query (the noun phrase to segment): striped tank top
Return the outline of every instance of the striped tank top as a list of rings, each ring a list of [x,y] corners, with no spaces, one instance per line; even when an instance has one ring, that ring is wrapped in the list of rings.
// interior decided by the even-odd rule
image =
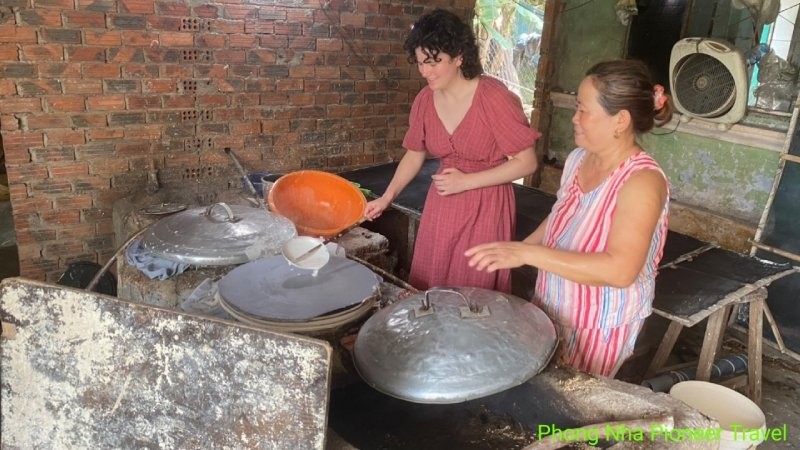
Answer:
[[[552,273],[540,270],[537,278],[534,301],[541,308],[558,324],[573,328],[613,328],[629,322],[647,317],[651,313],[658,264],[661,258],[668,227],[668,213],[669,193],[653,235],[644,266],[633,284],[625,288],[606,286],[591,286],[570,281]],[[579,147],[568,156],[562,175],[561,184],[546,227],[543,242],[548,247],[581,252],[605,252],[616,205],[617,195],[625,182],[634,172],[644,169],[656,170],[666,178],[656,161],[645,152],[638,152],[627,159],[593,190],[586,193],[581,191],[577,178],[578,169],[586,151]]]

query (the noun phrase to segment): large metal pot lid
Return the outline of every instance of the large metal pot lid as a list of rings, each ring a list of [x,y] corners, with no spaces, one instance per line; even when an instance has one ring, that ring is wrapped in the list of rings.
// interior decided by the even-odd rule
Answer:
[[[354,348],[355,365],[362,378],[375,389],[394,397],[418,403],[444,404],[462,402],[500,392],[523,383],[545,368],[555,349],[557,338],[553,324],[543,311],[531,303],[514,296],[479,288],[435,288],[395,303],[379,311],[367,320],[358,333]]]
[[[220,280],[218,284],[219,294],[228,305],[246,314],[259,318],[281,321],[304,321],[358,306],[377,294],[379,290],[379,279],[373,272],[364,266],[346,258],[331,256],[329,262],[316,272],[299,268],[289,265],[283,256],[271,256],[236,267]]]
[[[155,223],[143,234],[142,241],[143,248],[154,255],[168,260],[202,266],[219,266],[240,264],[279,253],[284,242],[296,236],[296,230],[292,222],[285,218],[260,208],[217,203],[210,206],[189,209],[164,218]]]

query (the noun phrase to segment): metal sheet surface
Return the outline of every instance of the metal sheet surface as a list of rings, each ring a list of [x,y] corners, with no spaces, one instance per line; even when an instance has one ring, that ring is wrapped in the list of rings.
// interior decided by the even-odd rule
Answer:
[[[270,256],[237,267],[220,280],[218,285],[220,294],[226,302],[240,311],[253,316],[272,320],[303,321],[358,305],[377,294],[381,282],[373,272],[364,266],[346,258],[331,256],[328,263],[316,272],[291,266],[283,256]]]
[[[419,403],[457,403],[493,394],[523,383],[546,367],[555,349],[557,339],[553,323],[542,310],[530,303],[510,295],[479,288],[458,288],[454,289],[435,289],[401,300],[379,311],[367,320],[358,333],[354,348],[355,365],[364,380],[376,389],[394,397]],[[430,302],[430,308],[421,307],[426,294]]]
[[[270,332],[215,319],[187,315],[75,289],[16,278],[4,280],[0,286],[0,317],[3,321],[2,354],[2,427],[2,448],[96,449],[101,448],[174,448],[323,449],[326,427],[330,378],[331,346],[326,342],[299,336]]]
[[[296,228],[287,218],[269,212],[264,209],[219,203],[208,207],[194,208],[165,217],[154,224],[142,235],[142,247],[154,255],[168,260],[202,266],[220,266],[246,263],[265,256],[279,253],[284,242],[296,236]]]

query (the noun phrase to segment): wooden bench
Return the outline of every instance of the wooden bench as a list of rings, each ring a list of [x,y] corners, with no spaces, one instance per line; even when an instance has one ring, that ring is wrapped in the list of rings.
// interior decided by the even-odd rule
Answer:
[[[654,313],[669,320],[670,324],[647,370],[646,377],[667,370],[664,366],[682,330],[707,320],[706,327],[695,376],[696,380],[709,381],[713,364],[722,346],[725,331],[734,311],[746,304],[749,311],[747,348],[748,368],[746,379],[746,395],[756,403],[760,403],[761,395],[762,345],[763,339],[763,316],[767,316],[771,326],[776,329],[767,305],[767,286],[775,280],[798,271],[791,266],[776,264],[708,246],[662,266],[656,284],[656,293],[653,307]],[[735,388],[740,378],[731,380],[727,383]]]

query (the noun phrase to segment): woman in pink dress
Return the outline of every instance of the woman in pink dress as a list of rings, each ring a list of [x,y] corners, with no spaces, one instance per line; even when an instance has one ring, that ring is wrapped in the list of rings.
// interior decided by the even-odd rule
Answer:
[[[555,204],[546,220],[522,242],[498,242],[477,246],[466,253],[473,268],[488,272],[530,264],[539,269],[533,301],[550,316],[559,332],[560,344],[558,357],[561,362],[587,372],[612,377],[631,352],[645,318],[651,314],[656,274],[667,231],[668,207],[668,181],[655,160],[638,145],[636,136],[670,120],[673,108],[661,85],[652,85],[646,65],[632,60],[615,60],[597,64],[588,71],[578,90],[576,112],[573,117],[574,135],[577,148],[567,158]]]
[[[411,109],[409,127],[403,142],[406,152],[384,194],[367,204],[365,216],[370,219],[378,217],[419,172],[428,154],[439,159],[440,164],[426,198],[415,245],[409,281],[415,288],[424,289],[436,286],[471,286],[510,292],[510,271],[482,272],[469,268],[463,252],[480,243],[512,239],[514,235],[515,199],[511,182],[532,173],[537,166],[533,147],[540,133],[530,128],[519,99],[498,80],[483,75],[473,31],[453,13],[437,9],[421,17],[414,25],[404,45],[410,62],[415,63],[428,84],[417,95]]]

